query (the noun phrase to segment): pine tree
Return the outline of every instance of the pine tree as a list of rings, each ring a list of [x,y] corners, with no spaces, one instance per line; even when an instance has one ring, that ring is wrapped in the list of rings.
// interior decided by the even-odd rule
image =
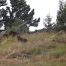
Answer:
[[[25,0],[10,0],[11,6],[12,9],[10,9],[10,7],[7,7],[6,10],[3,9],[3,11],[2,12],[3,14],[2,14],[3,20],[5,23],[4,23],[6,27],[6,29],[10,28],[11,29],[12,27],[16,27],[14,25],[16,24],[16,20],[18,21],[19,24],[18,24],[18,27],[16,28],[17,29],[19,28],[19,30],[22,29],[23,31],[24,29],[21,28],[25,28],[26,30],[25,31],[27,31],[27,28],[28,28],[28,31],[30,26],[38,26],[38,23],[40,21],[40,18],[37,19],[33,19],[33,16],[34,16],[34,9],[32,11],[29,5],[27,5]],[[9,16],[7,15],[9,13]],[[17,19],[19,19],[17,20]],[[19,21],[21,21],[19,22]],[[22,22],[20,23],[20,22]],[[18,21],[19,20],[19,21]],[[27,26],[28,25],[28,26]]]
[[[0,0],[0,6],[5,6],[6,4],[6,0]]]
[[[11,0],[12,10],[12,15],[14,15],[15,13],[15,21],[17,17],[18,19],[22,20],[22,23],[21,28],[24,28],[25,28],[27,32],[27,27],[29,31],[29,27],[32,26],[38,26],[38,22],[41,20],[39,20],[40,18],[33,20],[34,10],[34,8],[32,11],[29,5],[27,5],[25,0],[18,0],[14,1],[16,0]],[[23,30],[25,29],[21,29]],[[14,16],[12,16],[12,17],[13,17]],[[28,25],[30,26],[27,26]]]
[[[44,25],[47,31],[50,32],[52,29],[52,25],[54,24],[51,23],[52,19],[49,13],[44,20]]]
[[[0,9],[0,29],[3,25],[3,19],[2,21],[3,17],[2,16],[5,12],[2,11],[5,9]],[[7,5],[6,2],[6,0],[0,0],[0,7],[3,6]]]
[[[59,10],[57,16],[57,28],[56,26],[57,30],[66,30],[66,3],[64,3],[64,2],[60,0]]]

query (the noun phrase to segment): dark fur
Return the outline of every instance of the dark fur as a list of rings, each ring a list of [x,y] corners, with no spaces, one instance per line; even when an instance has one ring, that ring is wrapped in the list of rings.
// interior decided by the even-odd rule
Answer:
[[[23,38],[19,36],[17,36],[18,41],[25,42],[29,41],[25,38]]]
[[[10,30],[9,35],[15,37],[13,36],[17,36],[17,32],[11,31]]]

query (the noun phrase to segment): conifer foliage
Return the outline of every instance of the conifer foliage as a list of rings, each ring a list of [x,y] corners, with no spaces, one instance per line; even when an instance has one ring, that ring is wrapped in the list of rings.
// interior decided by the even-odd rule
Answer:
[[[37,18],[37,19],[33,19],[33,16],[34,16],[34,9],[32,10],[31,9],[30,6],[26,4],[26,1],[25,0],[10,0],[10,3],[11,3],[11,10],[10,7],[6,7],[6,9],[2,9],[0,10],[0,15],[4,18],[2,20],[0,20],[0,22],[4,22],[5,26],[6,29],[12,29],[13,30],[13,29],[15,30],[16,29],[16,30],[18,29],[18,30],[21,30],[22,29],[22,30],[25,30],[26,32],[27,28],[28,28],[28,31],[30,26],[38,26],[38,22],[40,21],[40,18]],[[0,3],[3,5],[7,2],[5,0],[2,0]],[[18,25],[14,25],[17,24],[17,21],[18,21]],[[4,2],[5,2],[5,3]],[[9,15],[8,15],[9,14]],[[19,21],[18,20],[19,20]],[[16,28],[17,27],[17,28]],[[13,28],[13,29],[12,29]],[[14,29],[15,28],[15,29]],[[24,28],[24,29],[23,29]]]

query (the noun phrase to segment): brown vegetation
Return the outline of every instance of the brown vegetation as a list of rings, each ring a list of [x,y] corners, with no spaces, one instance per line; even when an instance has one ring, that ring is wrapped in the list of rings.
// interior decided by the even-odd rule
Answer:
[[[57,42],[58,40],[62,41],[61,40],[63,41],[64,38],[66,40],[65,38],[66,34],[65,32],[61,34],[55,33],[40,32],[42,33],[37,32],[39,33],[29,34],[21,34],[23,35],[18,34],[17,36],[13,37],[14,36],[10,36],[7,38],[3,38],[0,44],[0,66],[31,66],[29,65],[34,66],[66,66],[66,43],[62,42],[61,44],[61,42]],[[25,42],[24,39],[28,40]]]

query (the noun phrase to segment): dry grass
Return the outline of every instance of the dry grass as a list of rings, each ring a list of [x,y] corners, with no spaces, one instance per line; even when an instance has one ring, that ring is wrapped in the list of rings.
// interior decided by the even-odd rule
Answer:
[[[66,40],[65,37],[66,39],[65,35],[66,37],[66,33],[64,33],[61,35],[57,35],[53,33],[42,33],[44,32],[41,33],[27,34],[22,35],[22,37],[24,37],[28,39],[28,42],[24,43],[25,42],[19,42],[17,39],[17,37],[11,37],[11,36],[7,38],[3,38],[0,43],[0,66],[66,66],[66,44],[65,42],[59,43],[61,42],[57,42],[57,40],[60,40],[60,38]],[[56,39],[56,41],[54,41],[52,40]]]

